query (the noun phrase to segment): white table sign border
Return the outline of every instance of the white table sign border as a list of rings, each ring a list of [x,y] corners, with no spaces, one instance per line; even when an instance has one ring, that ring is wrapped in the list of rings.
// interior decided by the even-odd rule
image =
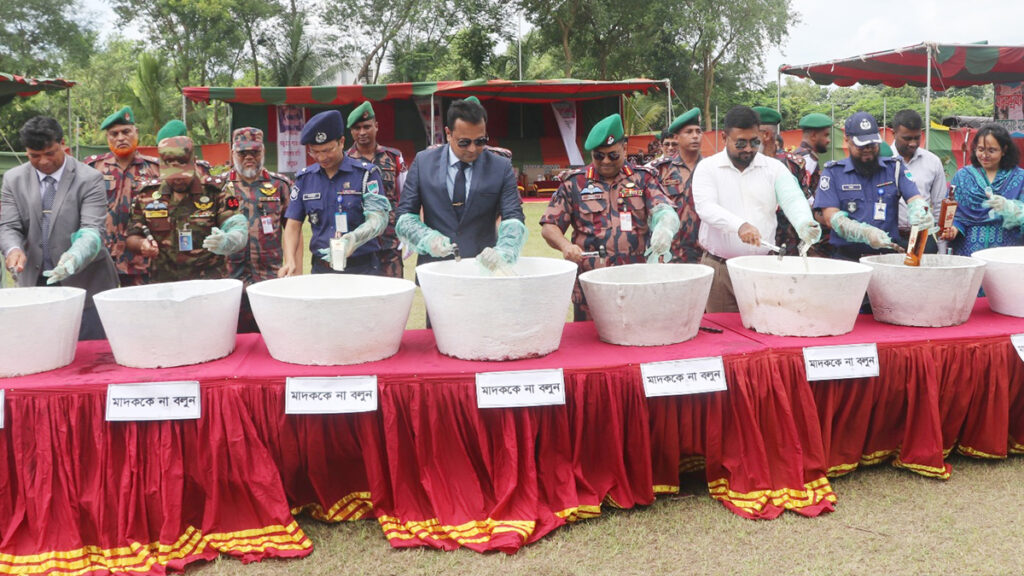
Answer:
[[[1024,333],[1020,334],[1014,334],[1010,336],[1011,343],[1016,351],[1021,360],[1024,361]]]
[[[816,381],[850,379],[876,377],[880,376],[880,361],[878,355],[876,343],[862,343],[858,344],[806,347],[803,348],[803,355],[806,377],[809,382]],[[850,371],[847,366],[834,367],[812,367],[810,362],[816,360],[827,360],[844,359],[872,356],[874,360],[874,368],[853,365]],[[839,354],[831,353],[838,350],[844,352]]]
[[[654,397],[688,395],[722,391],[727,391],[728,387],[722,356],[717,356],[644,363],[641,364],[641,373],[646,397]],[[699,383],[695,385],[690,385],[686,382],[677,382],[662,384],[649,382],[652,378],[662,376],[677,376],[699,372],[716,372],[720,374],[721,383]]]
[[[563,368],[515,371],[485,372],[476,374],[476,393],[478,409],[565,405],[565,386]],[[507,402],[503,401],[487,402],[491,395],[482,393],[482,389],[498,386],[532,386],[535,391],[537,386],[553,384],[558,383],[558,392],[554,394],[546,392],[535,392],[528,394],[519,393],[518,396],[527,396],[519,401]]]
[[[378,380],[377,375],[361,375],[355,376],[320,377],[286,377],[285,398],[285,415],[322,414],[342,414],[372,412],[377,412],[379,405]],[[300,406],[301,402],[292,399],[292,391],[297,392],[346,392],[345,399],[338,398],[336,394],[330,401],[325,402],[326,407],[322,409],[304,409]],[[353,392],[371,392],[373,401],[369,403],[358,403],[348,400],[348,394]]]
[[[108,384],[106,395],[106,401],[105,420],[109,422],[190,420],[201,418],[202,413],[201,404],[201,391],[199,381],[170,381],[162,382]],[[145,415],[132,415],[133,408],[114,407],[114,400],[120,398],[140,398],[158,396],[169,397],[165,392],[169,388],[179,390],[171,393],[170,397],[195,397],[194,406],[177,409],[173,409],[168,405],[164,413],[158,413],[151,416]],[[112,391],[123,392],[135,391],[143,394],[122,395],[112,394]]]

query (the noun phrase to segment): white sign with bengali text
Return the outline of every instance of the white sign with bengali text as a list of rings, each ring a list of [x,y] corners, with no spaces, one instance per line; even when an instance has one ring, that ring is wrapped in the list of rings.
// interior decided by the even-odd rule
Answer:
[[[727,390],[727,384],[722,356],[646,363],[640,365],[646,397],[687,395]]]
[[[1024,334],[1015,334],[1010,336],[1011,342],[1022,361],[1024,361]]]
[[[173,382],[126,384],[110,384],[107,389],[106,406],[106,421],[153,421],[199,419],[201,415],[200,385],[198,381],[175,381]]]
[[[807,381],[814,381],[877,377],[880,373],[880,367],[878,358],[877,347],[875,343],[833,346],[807,347],[803,349]]]
[[[480,373],[476,374],[476,391],[478,408],[496,408],[559,405],[565,405],[565,389],[563,369],[546,369],[544,370],[515,371]]]
[[[378,384],[376,375],[362,376],[330,377],[291,377],[286,380],[285,414],[337,414],[371,412],[378,410]]]

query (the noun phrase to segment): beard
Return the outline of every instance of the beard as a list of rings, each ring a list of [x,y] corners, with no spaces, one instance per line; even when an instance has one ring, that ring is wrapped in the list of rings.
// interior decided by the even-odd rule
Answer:
[[[757,153],[756,150],[745,151],[741,152],[737,152],[735,156],[727,150],[727,154],[731,162],[738,168],[744,168],[749,167]]]
[[[235,171],[245,180],[253,180],[259,175],[260,171],[260,167],[247,168],[243,165],[239,163],[235,162],[234,167]]]
[[[869,161],[863,161],[852,155],[851,158],[854,168],[858,175],[866,177],[872,177],[880,171],[882,167],[879,165],[877,156]]]
[[[829,152],[829,146],[821,143],[817,143],[813,145],[814,151],[819,154],[824,154]]]
[[[137,141],[127,148],[110,147],[111,152],[118,158],[123,158],[130,157],[135,154],[138,146]]]

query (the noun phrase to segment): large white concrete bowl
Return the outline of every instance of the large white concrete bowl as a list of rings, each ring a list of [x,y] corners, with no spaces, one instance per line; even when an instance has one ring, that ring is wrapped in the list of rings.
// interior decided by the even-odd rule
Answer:
[[[1024,317],[1024,253],[1024,247],[999,247],[981,250],[973,253],[971,257],[983,260],[986,264],[986,269],[982,285],[990,307],[994,311],[1001,314],[1019,317]]]
[[[813,337],[844,334],[852,330],[873,270],[864,264],[832,259],[789,256],[780,259],[776,256],[744,256],[728,259],[727,264],[744,327],[759,332],[777,335]]]
[[[252,285],[247,289],[252,310],[271,356],[279,361],[307,365],[348,365],[375,361],[390,357],[398,351],[410,311],[415,291],[415,283],[404,279],[350,274],[316,274],[269,280]]]
[[[678,343],[694,338],[697,334],[710,292],[714,269],[706,265],[679,263],[675,264],[634,264],[596,269],[580,274],[579,279],[600,339],[613,344],[631,346],[656,346]]]
[[[86,294],[86,290],[70,287],[26,287],[0,290],[0,378],[37,373],[55,369],[70,364],[74,359]]]
[[[234,350],[237,322],[242,291],[242,282],[234,279],[194,280],[127,287],[110,290],[95,295],[94,300],[117,363],[124,366],[140,368],[157,368],[198,364],[229,355]]]
[[[905,254],[886,254],[862,257],[860,261],[873,269],[867,291],[873,314],[877,321],[898,325],[926,327],[954,326],[966,322],[973,308],[985,271],[985,261],[963,256],[932,254],[924,254],[920,266],[907,266],[903,264]]]
[[[542,356],[553,352],[559,346],[577,270],[577,264],[564,260],[547,258],[523,257],[514,265],[515,276],[482,276],[474,259],[450,260],[419,265],[416,270],[439,351],[446,355],[469,360],[509,360]]]

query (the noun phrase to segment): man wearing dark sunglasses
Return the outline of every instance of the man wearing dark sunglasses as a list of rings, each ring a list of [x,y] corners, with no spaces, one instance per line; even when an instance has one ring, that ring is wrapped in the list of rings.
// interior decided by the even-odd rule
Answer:
[[[726,114],[724,127],[726,149],[698,163],[693,178],[693,193],[696,209],[701,219],[699,240],[705,251],[700,262],[716,270],[706,310],[710,312],[737,312],[738,308],[725,260],[737,256],[769,253],[769,249],[761,245],[763,239],[774,240],[777,226],[776,211],[780,206],[797,231],[802,242],[813,245],[820,237],[820,227],[814,220],[808,203],[795,178],[780,161],[758,153],[760,119],[752,108],[736,105]]]
[[[585,141],[585,149],[591,151],[592,163],[583,169],[570,172],[562,182],[541,219],[542,234],[548,245],[561,252],[564,258],[578,264],[580,272],[602,267],[644,262],[670,261],[672,240],[679,228],[679,221],[671,202],[665,195],[654,171],[646,167],[637,167],[627,163],[623,125],[618,113],[597,122]],[[588,311],[584,295],[577,279],[573,291],[574,321],[588,320]],[[571,242],[565,238],[565,233],[571,225],[573,229]]]
[[[476,98],[453,101],[448,109],[445,131],[448,144],[419,152],[412,164],[403,187],[397,214],[396,233],[404,243],[419,254],[419,264],[452,257],[456,244],[461,257],[478,257],[478,262],[490,272],[502,273],[515,264],[526,238],[526,229],[514,172],[508,158],[486,150],[488,141],[486,111]],[[501,222],[496,228],[495,223],[500,217]]]
[[[658,174],[660,182],[667,196],[672,200],[680,221],[680,230],[673,241],[671,250],[674,262],[698,263],[703,251],[698,244],[698,235],[700,220],[694,208],[691,188],[693,171],[700,159],[700,146],[702,139],[702,130],[700,126],[700,108],[692,108],[675,119],[668,128],[665,143],[670,141],[674,144],[672,154],[666,154],[664,158],[652,162],[651,166]]]

